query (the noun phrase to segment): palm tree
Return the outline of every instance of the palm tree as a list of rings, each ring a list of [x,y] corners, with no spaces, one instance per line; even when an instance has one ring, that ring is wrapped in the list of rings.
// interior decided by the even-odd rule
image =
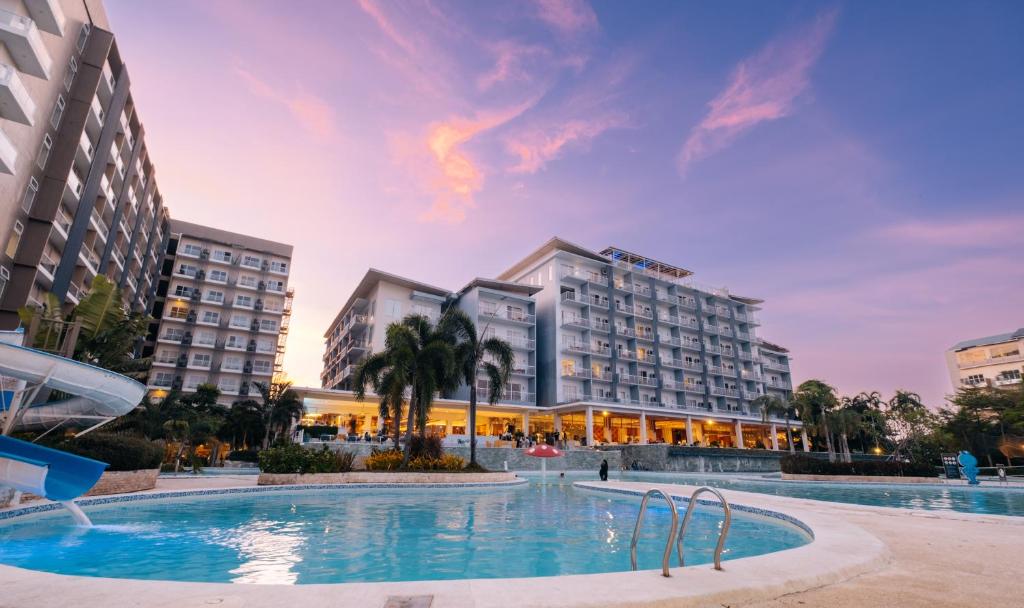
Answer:
[[[394,418],[396,449],[399,443],[402,402],[407,391],[409,396],[406,434],[402,467],[407,465],[410,457],[412,435],[418,419],[423,430],[434,394],[451,386],[455,368],[454,351],[445,334],[441,332],[424,315],[410,314],[400,322],[387,325],[384,350],[367,358],[357,367],[353,382],[357,399],[363,399],[367,384],[371,385],[380,397],[382,414],[389,411],[397,414]]]
[[[787,441],[787,445],[790,452],[794,453],[793,439],[789,415],[793,408],[785,401],[776,396],[764,394],[750,403],[755,406],[759,406],[761,410],[762,422],[767,425],[769,422],[769,418],[773,415],[784,417],[786,429]]]
[[[271,383],[259,382],[253,382],[261,396],[262,402],[260,406],[261,416],[265,426],[262,448],[266,449],[270,444],[271,432],[272,428],[276,433],[283,430],[301,417],[305,410],[301,399],[291,387],[291,382],[275,382]]]
[[[852,454],[850,450],[848,438],[852,434],[858,433],[862,427],[862,414],[854,408],[847,405],[846,407],[833,411],[830,415],[831,425],[839,434],[841,452],[844,462],[852,462]],[[844,398],[844,403],[848,403],[848,399]]]
[[[824,438],[830,461],[835,461],[835,451],[829,423],[829,413],[837,407],[838,403],[834,388],[819,380],[807,380],[799,385],[793,396],[792,402],[799,412],[805,427],[812,431],[816,436]]]
[[[469,389],[469,398],[470,466],[476,467],[476,451],[477,377],[481,369],[489,380],[487,400],[493,406],[500,398],[508,384],[514,360],[514,356],[511,345],[504,340],[488,334],[486,325],[482,336],[477,334],[475,322],[464,310],[452,308],[448,311],[442,319],[440,324],[443,330],[455,338],[455,356],[460,381],[465,383]]]

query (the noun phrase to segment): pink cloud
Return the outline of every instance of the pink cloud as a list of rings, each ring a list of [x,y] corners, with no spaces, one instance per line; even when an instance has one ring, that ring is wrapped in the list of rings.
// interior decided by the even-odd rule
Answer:
[[[508,170],[512,173],[534,173],[541,169],[548,162],[559,157],[563,149],[570,144],[582,144],[599,136],[607,130],[624,126],[626,122],[622,115],[610,115],[592,120],[576,119],[551,128],[539,129],[510,138],[506,143],[507,150],[519,157],[519,162]]]
[[[986,219],[941,221],[912,221],[884,227],[876,231],[876,235],[889,240],[944,247],[955,246],[979,246],[1004,244],[1008,242],[1024,242],[1024,217],[995,217]]]
[[[425,139],[418,141],[401,138],[394,141],[399,153],[407,163],[414,163],[422,174],[423,188],[434,195],[434,200],[430,208],[420,215],[420,219],[427,222],[460,223],[465,219],[467,210],[475,206],[474,195],[483,188],[485,174],[479,162],[461,148],[477,136],[502,125],[519,116],[535,102],[531,101],[526,103],[499,111],[479,113],[472,117],[455,117],[433,123],[428,127]],[[421,169],[425,162],[426,170]]]
[[[590,5],[584,0],[535,0],[538,12],[537,16],[542,21],[564,33],[575,34],[592,30],[598,27],[597,17]]]
[[[715,153],[728,146],[743,133],[760,123],[785,117],[792,113],[799,97],[810,86],[810,71],[820,56],[837,17],[837,11],[832,10],[822,14],[811,23],[795,32],[772,42],[758,53],[740,63],[734,71],[730,84],[708,104],[710,112],[691,132],[683,146],[678,159],[679,172],[684,175],[692,164]]]
[[[413,56],[416,52],[416,48],[410,40],[402,34],[387,16],[383,13],[378,5],[370,0],[358,0],[359,7],[372,18],[388,38],[407,53]]]
[[[522,45],[511,41],[501,41],[491,46],[495,55],[495,65],[491,70],[477,77],[477,86],[481,91],[485,91],[498,84],[513,81],[524,81],[530,79],[530,75],[523,63],[532,57],[545,56],[549,53],[543,47]]]
[[[267,99],[285,106],[293,117],[305,130],[319,139],[326,140],[333,136],[335,132],[335,119],[333,109],[327,101],[304,90],[289,94],[284,92],[242,68],[236,66],[235,71],[252,94]]]

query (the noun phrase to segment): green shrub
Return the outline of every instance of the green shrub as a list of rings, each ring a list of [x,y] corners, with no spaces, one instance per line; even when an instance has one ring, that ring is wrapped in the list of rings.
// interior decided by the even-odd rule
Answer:
[[[124,471],[154,469],[159,468],[166,450],[162,441],[152,441],[138,437],[101,433],[90,433],[80,437],[59,442],[55,447],[67,452],[108,463],[108,471]]]
[[[403,452],[396,450],[373,450],[370,456],[368,456],[365,462],[366,469],[372,471],[388,471],[397,470],[401,465],[403,458]]]
[[[414,435],[411,442],[410,459],[425,458],[431,460],[437,460],[441,458],[443,453],[442,441],[440,437],[435,435],[429,435],[425,437]]]
[[[335,473],[351,471],[354,459],[354,454],[347,452],[334,452],[324,446],[317,450],[307,449],[298,444],[286,444],[259,452],[259,464],[261,472],[285,474],[296,473],[302,474],[323,473]]]
[[[897,476],[904,476],[937,477],[937,468],[926,463],[872,460],[874,461],[834,462],[801,454],[786,454],[781,460],[782,472],[792,474],[823,475]]]
[[[299,428],[303,430],[306,436],[314,438],[318,438],[324,435],[329,435],[336,436],[339,430],[339,426],[327,425],[314,425],[304,426],[300,425]]]
[[[232,461],[238,462],[259,463],[259,456],[257,450],[233,450],[228,455],[226,459]]]

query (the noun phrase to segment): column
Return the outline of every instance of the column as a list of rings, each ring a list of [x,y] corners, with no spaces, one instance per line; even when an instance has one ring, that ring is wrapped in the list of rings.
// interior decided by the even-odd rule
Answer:
[[[801,428],[801,440],[804,452],[810,452],[810,445],[808,439],[807,433],[805,428]]]
[[[616,441],[612,436],[611,416],[603,416],[603,439],[606,443]]]
[[[777,428],[776,424],[770,424],[771,441],[772,449],[778,452],[779,448]]]
[[[529,412],[525,410],[522,414],[523,423],[522,421],[522,428],[523,432],[526,436],[530,436],[529,425]]]
[[[687,445],[692,445],[694,441],[693,431],[692,424],[692,418],[688,415],[686,418],[686,437]]]
[[[642,411],[640,415],[639,440],[641,445],[646,445],[648,442],[648,433],[646,413]]]
[[[743,437],[742,424],[740,420],[736,420],[735,425],[735,430],[737,445],[737,447],[741,449],[745,448],[744,440]]]
[[[592,407],[587,407],[585,411],[585,428],[586,434],[585,438],[587,447],[592,447],[594,443],[593,424],[594,424],[593,417],[593,411]]]
[[[368,414],[363,417],[363,428],[365,432],[371,432],[372,425],[372,421],[373,415]]]

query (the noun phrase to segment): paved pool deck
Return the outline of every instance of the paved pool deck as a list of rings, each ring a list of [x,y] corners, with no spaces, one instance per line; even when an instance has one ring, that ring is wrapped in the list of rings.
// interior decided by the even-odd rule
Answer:
[[[773,554],[726,562],[721,573],[707,565],[672,569],[672,578],[663,578],[658,571],[628,572],[541,578],[333,585],[276,586],[181,583],[63,576],[0,566],[0,608],[34,608],[74,605],[78,608],[127,606],[147,608],[216,606],[275,607],[293,605],[314,608],[323,606],[384,607],[390,596],[432,596],[433,608],[653,606],[805,607],[890,606],[910,607],[1011,606],[1024,605],[1024,577],[1020,559],[1024,545],[1024,518],[859,506],[722,490],[730,502],[784,513],[803,521],[815,531],[816,540],[808,545]],[[256,478],[252,475],[161,478],[154,492],[255,486]],[[643,491],[656,487],[687,498],[695,487],[664,483],[611,481],[578,483],[592,488]]]

